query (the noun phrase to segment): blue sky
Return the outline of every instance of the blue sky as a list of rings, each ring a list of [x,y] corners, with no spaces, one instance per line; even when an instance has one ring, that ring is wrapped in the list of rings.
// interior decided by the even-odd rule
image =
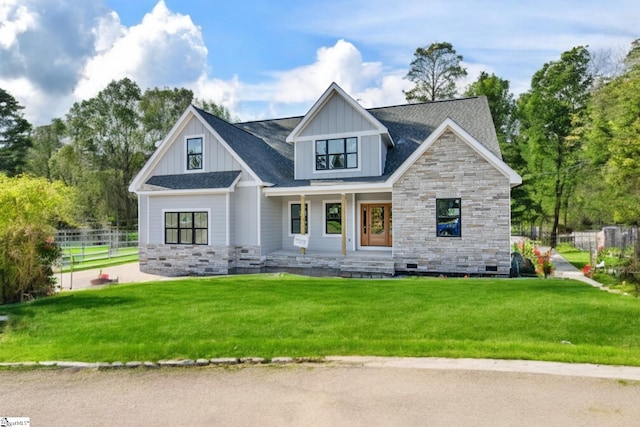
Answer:
[[[463,58],[470,75],[458,84],[461,91],[483,70],[509,80],[516,95],[527,90],[533,73],[571,47],[586,45],[600,56],[608,52],[614,60],[624,57],[632,41],[640,36],[640,3],[636,0],[581,1],[435,0],[320,0],[263,2],[238,0],[233,2],[194,0],[0,0],[0,87],[10,92],[25,108],[25,117],[35,125],[47,124],[53,117],[63,117],[74,102],[94,96],[113,79],[130,77],[144,89],[151,87],[189,87],[197,96],[223,104],[243,121],[304,114],[333,80],[367,108],[404,103],[402,91],[412,86],[404,77],[416,47],[439,41],[449,41]]]

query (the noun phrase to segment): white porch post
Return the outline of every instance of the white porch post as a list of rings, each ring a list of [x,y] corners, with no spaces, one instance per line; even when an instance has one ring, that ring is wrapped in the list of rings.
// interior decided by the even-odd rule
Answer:
[[[346,217],[346,194],[342,192],[341,197],[341,217],[342,251],[342,256],[346,256],[347,247],[346,242],[346,222],[347,224]]]
[[[305,198],[304,194],[302,194],[300,200],[300,205],[301,203],[300,212],[301,219],[300,230],[300,234],[305,236],[306,232],[306,225],[305,221],[306,215],[306,207]],[[303,254],[304,255],[306,251],[304,247],[300,247],[301,254]]]

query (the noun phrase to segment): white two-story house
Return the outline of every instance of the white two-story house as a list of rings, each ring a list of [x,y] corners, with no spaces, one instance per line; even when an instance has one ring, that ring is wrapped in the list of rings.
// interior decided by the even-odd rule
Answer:
[[[206,275],[285,270],[363,277],[409,273],[467,275],[508,275],[510,266],[510,188],[521,183],[521,177],[503,162],[486,98],[482,97],[366,109],[334,83],[326,90],[305,116],[232,124],[190,105],[129,186],[139,199],[140,270],[169,276]]]

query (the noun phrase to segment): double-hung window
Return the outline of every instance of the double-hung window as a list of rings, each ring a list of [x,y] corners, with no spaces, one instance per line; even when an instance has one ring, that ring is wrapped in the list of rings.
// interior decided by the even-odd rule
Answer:
[[[340,202],[326,202],[325,205],[325,234],[330,235],[338,235],[342,233],[342,206]]]
[[[358,168],[358,146],[356,137],[350,137],[348,138],[343,138],[320,140],[315,141],[315,150],[316,170],[347,169]]]
[[[437,216],[436,220],[437,226],[437,236],[446,237],[461,237],[461,198],[443,198],[441,199],[436,199],[436,208]]]
[[[208,245],[208,212],[165,212],[164,223],[165,221],[165,244],[177,244],[204,245]]]
[[[203,167],[203,137],[195,137],[193,138],[187,138],[186,143],[187,166],[187,170],[201,170]]]
[[[301,226],[302,222],[301,209],[301,203],[290,203],[290,234],[301,234]],[[306,207],[305,212],[305,234],[309,234],[308,222],[309,212],[309,203],[305,203]]]

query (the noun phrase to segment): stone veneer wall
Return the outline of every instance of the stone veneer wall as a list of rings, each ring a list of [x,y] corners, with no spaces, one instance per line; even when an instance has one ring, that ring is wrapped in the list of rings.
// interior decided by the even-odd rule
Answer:
[[[393,249],[396,272],[403,272],[484,275],[508,275],[510,266],[510,181],[451,131],[447,131],[394,183],[393,194],[394,245]],[[436,237],[436,198],[455,198],[461,198],[461,237]]]
[[[259,272],[265,267],[265,258],[260,255],[260,247],[254,246],[240,246],[236,247],[218,246],[183,245],[148,245],[139,247],[139,264],[142,272],[167,276],[193,276],[226,275],[238,272],[242,273]]]
[[[156,245],[150,244],[139,246],[139,258],[140,270],[145,273],[155,274],[167,276],[184,276],[195,275],[199,276],[216,275],[226,275],[235,270],[235,248],[230,248],[226,246],[176,245],[166,245],[162,244]]]

